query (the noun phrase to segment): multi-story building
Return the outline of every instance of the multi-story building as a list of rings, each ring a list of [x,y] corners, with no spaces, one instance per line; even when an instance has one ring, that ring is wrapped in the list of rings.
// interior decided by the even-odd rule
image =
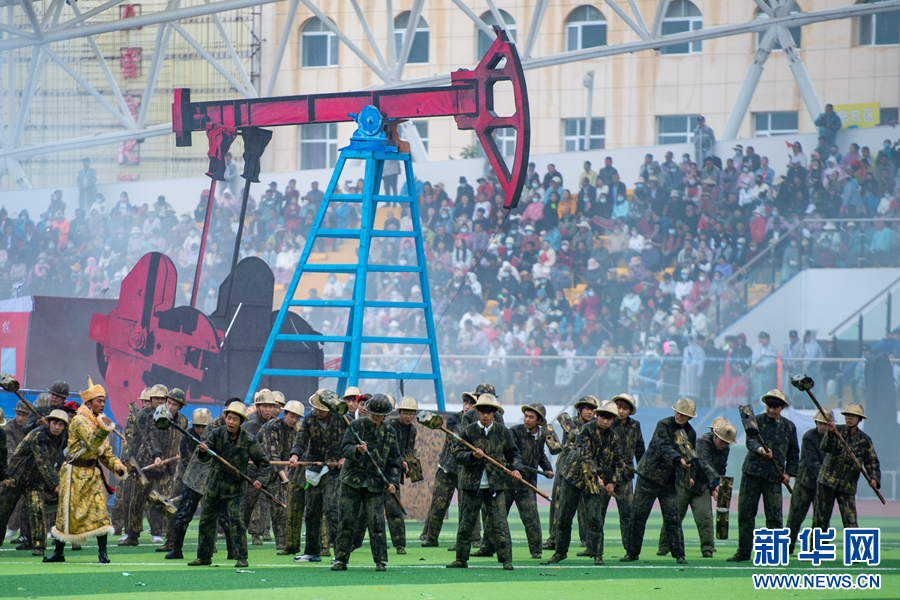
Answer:
[[[589,69],[595,73],[590,139],[590,148],[643,146],[686,141],[699,113],[721,135],[760,41],[759,33],[744,34],[541,68],[526,70],[531,112],[533,154],[583,150],[587,95],[583,79]],[[900,102],[900,12],[809,24],[789,30],[821,103],[878,105],[880,111],[865,112],[871,123],[897,121]],[[282,95],[337,92],[385,84],[384,80],[301,3],[273,94]],[[452,0],[425,1],[403,73],[403,80],[430,76],[477,64],[491,40]],[[638,40],[639,36],[607,3],[549,0],[530,56],[536,57]],[[815,131],[812,118],[793,78],[788,59],[778,43],[769,57],[747,112],[734,138]],[[351,135],[352,124],[279,128],[265,157],[264,170],[282,171],[333,166],[337,148]],[[664,35],[768,18],[752,0],[671,0],[660,26]],[[379,48],[390,67],[403,44],[413,0],[362,2],[358,3]],[[458,130],[451,118],[418,121],[417,128],[432,160],[445,160],[477,151],[473,132]],[[352,2],[328,0],[315,3],[374,63],[375,56]],[[537,1],[496,0],[495,7],[520,49],[526,44]],[[289,2],[263,6],[263,31],[275,31],[286,21]],[[831,9],[853,4],[848,0],[797,0],[793,12]],[[273,69],[279,38],[267,33],[262,41],[263,73]],[[488,26],[498,22],[485,0],[465,2]],[[647,26],[654,21],[657,0],[635,1]],[[390,19],[393,23],[394,39],[390,41]],[[627,12],[630,3],[617,2]]]

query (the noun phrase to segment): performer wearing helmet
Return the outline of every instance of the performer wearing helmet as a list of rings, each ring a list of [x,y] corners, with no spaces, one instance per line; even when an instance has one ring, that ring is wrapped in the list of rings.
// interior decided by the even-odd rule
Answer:
[[[695,483],[691,488],[686,487],[683,478],[676,478],[678,510],[679,521],[683,522],[689,505],[699,534],[702,556],[710,559],[715,551],[714,532],[715,528],[710,498],[717,499],[720,479],[725,476],[730,446],[735,443],[736,429],[726,421],[709,432],[698,437],[695,449],[698,457],[691,465],[691,477]],[[660,531],[658,556],[669,554],[669,544],[666,530],[663,526]]]
[[[28,419],[24,427],[24,434],[28,433],[38,426],[46,426],[48,423],[45,417],[53,410],[63,409],[64,404],[68,399],[70,389],[67,383],[63,381],[56,381],[48,388],[47,392],[49,395],[49,404],[45,406],[35,406],[36,410],[43,418],[38,419],[32,415]]]
[[[136,416],[134,454],[129,458],[135,458],[141,467],[163,460],[153,419],[153,414],[157,407],[167,403],[168,389],[163,384],[156,384],[149,389],[150,405],[142,409]],[[159,490],[160,467],[146,472],[146,476],[149,481],[147,485],[138,479],[132,482],[132,497],[129,505],[124,537],[119,540],[118,546],[138,546],[143,524],[143,515],[149,494],[154,489]],[[155,543],[161,543],[165,525],[164,517],[155,510],[148,510],[148,517],[151,533],[151,540]],[[187,427],[186,417],[181,416],[178,424]],[[151,442],[151,435],[157,442],[155,448]],[[177,414],[177,410],[172,413]]]
[[[640,423],[631,417],[636,413],[636,402],[630,394],[622,393],[612,398],[617,408],[617,418],[613,424],[613,428],[616,432],[620,443],[623,460],[625,464],[621,480],[615,487],[616,503],[619,514],[620,531],[623,543],[628,539],[633,509],[633,492],[632,481],[635,472],[634,467],[639,463],[645,452],[645,445],[642,434]],[[604,524],[610,496],[606,495],[601,498],[602,512],[601,520]]]
[[[267,500],[260,502],[261,491],[250,489],[245,499],[244,510],[244,518],[245,524],[251,536],[251,544],[261,546],[263,537],[271,539],[269,535],[270,507]],[[281,411],[281,407],[274,392],[268,389],[262,389],[254,396],[254,405],[256,409],[242,426],[242,428],[258,439],[258,434],[263,426],[277,417]],[[251,466],[248,470],[248,477],[255,478],[255,468]]]
[[[141,392],[139,399],[142,404],[139,408],[135,402],[128,403],[129,414],[123,428],[123,434],[124,440],[120,447],[119,459],[123,461],[127,461],[136,455],[137,444],[139,443],[140,435],[136,430],[136,424],[139,411],[150,406],[150,398],[149,393],[151,388],[147,387]],[[115,529],[115,535],[119,535],[125,527],[126,522],[130,508],[130,503],[133,493],[133,481],[130,477],[117,483],[117,487],[112,514],[112,523]]]
[[[422,547],[437,547],[439,537],[447,511],[457,487],[458,466],[456,460],[453,456],[451,450],[454,443],[448,435],[444,441],[438,460],[438,466],[435,477],[432,499],[420,539],[422,540]],[[466,413],[471,410],[477,400],[476,396],[469,392],[462,392],[462,398],[463,410],[448,417],[445,425],[447,429],[454,433],[458,433],[461,429],[461,420]],[[477,522],[473,534],[477,538],[472,540],[473,545],[480,545],[480,527]]]
[[[19,500],[24,497],[25,507],[23,518],[28,520],[33,541],[33,556],[43,556],[47,537],[44,515],[44,492],[55,494],[59,493],[58,460],[67,441],[66,429],[68,425],[68,416],[65,411],[57,409],[49,413],[45,418],[48,425],[38,427],[31,431],[17,447],[10,458],[8,474],[4,474],[6,470],[5,461],[0,468],[0,531],[4,531]]]
[[[673,556],[679,564],[685,564],[684,538],[678,514],[676,485],[676,474],[689,467],[676,449],[675,436],[677,430],[684,430],[692,447],[696,446],[696,433],[689,423],[690,419],[696,417],[694,402],[683,397],[673,406],[674,416],[665,418],[659,421],[645,453],[638,465],[631,527],[626,545],[626,555],[619,561],[629,562],[638,560],[641,551],[646,524],[654,502],[658,499]]]
[[[332,571],[345,571],[353,548],[353,538],[359,514],[363,509],[369,533],[371,550],[377,571],[385,571],[387,561],[387,542],[385,533],[384,504],[384,491],[394,494],[400,481],[401,459],[397,438],[392,428],[384,423],[384,419],[393,410],[387,394],[375,394],[366,404],[367,416],[353,421],[350,426],[363,443],[359,443],[351,431],[345,431],[341,446],[341,452],[346,462],[341,470],[341,519],[340,530],[335,546],[335,558]],[[385,485],[371,461],[370,456],[389,482]]]
[[[82,544],[89,538],[97,538],[99,549],[99,563],[108,563],[107,549],[107,537],[113,530],[107,510],[105,493],[109,488],[99,464],[101,463],[121,477],[128,475],[125,466],[114,454],[107,438],[115,427],[114,423],[103,415],[106,403],[106,392],[102,386],[93,384],[88,378],[88,389],[81,393],[82,404],[69,426],[68,447],[68,458],[59,473],[59,503],[56,522],[50,533],[56,539],[54,553],[45,562],[63,562],[65,542]]]
[[[271,461],[289,461],[292,445],[305,411],[303,405],[297,401],[291,401],[285,403],[283,416],[271,419],[264,424],[257,435],[257,440]],[[279,553],[284,550],[286,541],[286,509],[272,502],[267,498],[261,498],[269,507],[268,513],[270,516],[276,544],[276,549]],[[282,467],[275,467],[273,482],[270,492],[283,502],[287,501],[287,492],[286,488],[289,480],[286,470]],[[266,529],[269,523],[263,523]],[[281,393],[273,391],[273,395]],[[280,403],[276,405],[280,408]]]
[[[187,527],[193,518],[205,490],[205,484],[209,469],[203,468],[200,478],[197,466],[209,464],[200,462],[196,452],[197,442],[187,436],[181,436],[179,447],[180,459],[178,468],[182,485],[180,490],[173,488],[172,493],[180,493],[181,499],[175,516],[167,522],[166,544],[163,548],[168,547],[166,559],[183,559],[182,548]],[[190,433],[198,439],[203,439],[204,434],[212,419],[211,412],[205,408],[193,410]],[[159,547],[156,551],[163,551]]]
[[[563,498],[560,505],[557,529],[557,543],[554,555],[549,559],[548,564],[557,564],[566,558],[571,538],[572,521],[577,508],[581,505],[586,525],[587,553],[594,558],[594,565],[603,565],[603,544],[604,540],[601,504],[601,497],[613,494],[615,487],[621,480],[624,461],[621,455],[621,446],[618,435],[612,427],[613,423],[618,417],[617,406],[611,401],[604,401],[594,412],[596,420],[581,427],[574,446],[565,463],[561,467]]]
[[[202,503],[197,559],[187,564],[191,566],[210,565],[216,537],[216,521],[223,506],[226,511],[232,534],[235,568],[248,567],[246,533],[243,516],[243,504],[247,489],[245,479],[217,460],[212,462]],[[272,467],[257,440],[246,431],[241,429],[241,425],[247,418],[247,409],[241,402],[234,402],[225,409],[225,426],[213,430],[197,447],[198,459],[204,462],[212,460],[212,456],[206,450],[211,450],[245,474],[250,461],[259,469],[252,487],[259,490],[268,482]]]
[[[477,448],[474,452],[460,444],[454,445],[452,450],[460,466],[458,480],[460,505],[459,527],[457,535],[456,559],[446,566],[450,568],[467,568],[471,545],[471,540],[478,513],[484,508],[485,537],[491,541],[505,570],[513,570],[511,542],[506,512],[504,492],[511,484],[509,475],[483,459],[486,455],[509,467],[515,480],[521,481],[523,467],[518,449],[509,430],[495,420],[495,414],[504,410],[493,394],[483,393],[475,404],[479,422],[470,424],[461,431],[460,437]]]
[[[323,521],[330,541],[336,540],[340,521],[339,503],[340,493],[338,473],[346,461],[341,452],[341,445],[347,424],[339,415],[333,414],[322,400],[323,394],[338,402],[336,394],[328,389],[320,389],[309,398],[313,409],[302,422],[291,451],[290,467],[296,471],[298,467],[298,461],[323,462],[338,462],[339,466],[334,471],[326,466],[312,466],[304,469],[308,485],[305,492],[306,533],[304,554],[293,559],[298,562],[321,562]]]
[[[400,485],[404,484],[407,477],[412,482],[422,481],[421,469],[415,447],[417,434],[415,419],[418,408],[416,398],[409,396],[403,396],[397,406],[399,417],[389,418],[387,422],[393,429],[397,438],[401,460]],[[384,501],[386,515],[391,537],[391,542],[398,554],[406,554],[406,537],[405,518],[397,503],[386,494]],[[399,498],[401,492],[398,486],[397,493]]]
[[[836,500],[840,511],[844,529],[858,527],[855,500],[856,490],[860,472],[843,446],[839,442],[834,432],[839,432],[853,453],[864,467],[871,479],[868,483],[876,489],[880,488],[880,463],[870,437],[857,427],[865,417],[863,405],[852,403],[847,405],[841,413],[845,418],[845,425],[837,427],[833,421],[827,425],[828,432],[820,445],[825,457],[819,477],[813,511],[813,527],[828,531],[831,514]]]
[[[749,561],[752,555],[755,523],[760,498],[762,496],[767,529],[781,529],[783,525],[782,484],[789,482],[790,477],[798,475],[800,454],[795,425],[781,414],[788,404],[784,393],[774,388],[762,396],[762,401],[766,406],[766,414],[757,418],[759,437],[763,439],[770,451],[765,451],[756,436],[746,436],[747,453],[744,460],[738,498],[739,542],[737,552],[727,560],[731,562]],[[772,458],[782,469],[783,476],[779,479]]]
[[[790,537],[791,541],[789,551],[793,554],[797,538],[802,524],[814,500],[817,486],[817,481],[825,456],[821,448],[821,443],[827,431],[828,420],[818,411],[814,417],[815,427],[805,432],[801,440],[800,449],[800,464],[798,473],[791,497],[787,525],[790,531]],[[833,412],[829,410],[829,415],[833,421]]]
[[[557,465],[563,465],[574,445],[581,428],[595,419],[593,410],[599,407],[599,400],[593,396],[584,396],[577,401],[574,406],[576,414],[574,421],[567,415],[564,421],[572,426],[568,430],[564,427],[561,451],[557,458]],[[561,478],[555,477],[551,497],[548,538],[541,547],[545,549],[556,549],[556,533],[558,521],[558,513],[563,494],[561,482]],[[579,502],[578,514],[579,535],[583,544],[586,542],[586,526],[584,518],[583,502]],[[551,444],[548,437],[548,445],[552,450],[556,450]],[[587,555],[587,550],[582,554]]]

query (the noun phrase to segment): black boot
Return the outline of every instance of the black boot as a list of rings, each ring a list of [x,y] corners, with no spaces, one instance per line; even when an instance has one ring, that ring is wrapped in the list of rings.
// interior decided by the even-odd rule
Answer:
[[[107,553],[107,543],[108,537],[107,535],[97,536],[98,548],[98,562],[101,564],[109,564],[110,560]]]
[[[186,530],[177,527],[173,527],[172,538],[172,549],[165,555],[165,559],[182,559],[183,555],[182,551],[184,538],[186,533]]]
[[[64,549],[66,543],[55,539],[54,544],[54,550],[51,556],[43,558],[42,562],[46,563],[65,562]]]

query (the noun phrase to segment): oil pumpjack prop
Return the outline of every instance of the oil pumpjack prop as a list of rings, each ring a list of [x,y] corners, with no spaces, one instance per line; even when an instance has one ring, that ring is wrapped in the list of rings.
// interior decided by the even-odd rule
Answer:
[[[211,189],[190,306],[174,307],[176,276],[173,261],[158,252],[145,255],[123,282],[119,303],[109,316],[94,314],[90,337],[98,343],[98,361],[107,383],[113,414],[123,419],[129,403],[151,382],[166,381],[185,390],[190,403],[208,403],[244,392],[249,402],[263,382],[273,389],[288,389],[301,377],[312,394],[320,377],[338,377],[338,393],[364,379],[433,380],[438,409],[445,409],[413,168],[407,145],[397,137],[397,126],[406,119],[453,116],[460,130],[474,130],[505,194],[504,208],[515,208],[524,184],[530,149],[530,118],[525,79],[517,49],[504,31],[494,26],[496,39],[475,69],[452,72],[450,86],[202,102],[190,102],[190,89],[175,89],[173,124],[177,146],[190,146],[192,132],[205,132],[209,145]],[[272,315],[273,275],[262,260],[251,257],[236,263],[251,182],[259,182],[260,159],[272,133],[263,127],[356,121],[358,128],[340,155],[280,309]],[[231,273],[221,286],[217,311],[208,317],[194,307],[217,181],[224,181],[225,155],[239,134],[244,140],[244,193]],[[360,360],[363,344],[396,344],[428,346],[430,372],[363,371]],[[362,335],[365,308],[399,308],[425,311],[426,337],[386,337]],[[367,273],[418,274],[423,302],[386,302],[366,299]],[[294,299],[297,286],[303,273],[355,274],[352,300]],[[368,265],[372,238],[411,238],[416,249],[416,265]],[[350,312],[346,335],[321,335],[290,309],[296,307],[348,308]],[[359,239],[358,264],[308,263],[317,239]],[[394,231],[374,229],[378,203],[408,203],[413,231]],[[343,202],[361,203],[360,229],[330,229],[323,226],[329,206]],[[384,161],[402,161],[407,182],[401,196],[379,195]],[[348,160],[365,162],[364,187],[358,194],[340,194],[339,179]],[[495,114],[494,86],[500,82],[510,82],[516,110],[509,117]],[[509,167],[493,136],[497,130],[508,128],[516,131],[515,156]],[[323,369],[322,342],[344,343],[338,371]],[[250,317],[248,304],[256,309]]]

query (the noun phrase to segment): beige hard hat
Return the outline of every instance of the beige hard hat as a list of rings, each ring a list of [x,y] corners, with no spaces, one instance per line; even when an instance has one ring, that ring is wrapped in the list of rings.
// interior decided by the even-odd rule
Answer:
[[[589,395],[581,398],[576,402],[574,406],[577,412],[580,405],[585,404],[589,406],[593,409],[598,408],[600,403],[598,399],[593,396]]]
[[[18,412],[25,413],[31,415],[30,411],[28,407],[24,401],[19,401],[15,406],[14,412]]]
[[[814,422],[819,423],[827,424],[829,421],[823,416],[821,412],[817,412],[814,417]],[[834,422],[834,415],[833,410],[829,409],[825,409],[827,410],[832,422]]]
[[[389,401],[391,406],[391,409],[394,410],[396,406],[397,403],[395,398],[392,394],[388,393],[387,393],[383,395],[385,395]]]
[[[618,409],[616,403],[611,400],[606,400],[601,403],[598,407],[593,410],[594,415],[602,414],[606,414],[610,415],[615,419],[618,415]]]
[[[614,403],[620,400],[626,402],[631,408],[631,413],[632,415],[636,413],[636,403],[632,395],[625,393],[620,393],[612,398],[611,401]]]
[[[729,420],[727,418],[720,416],[713,418],[711,425],[709,427],[710,430],[714,430],[714,429],[723,425],[730,424]]]
[[[168,390],[166,386],[161,384],[157,384],[152,386],[149,390],[148,394],[148,398],[154,398],[152,397],[161,398],[165,398],[168,394]]]
[[[469,402],[473,404],[477,402],[478,398],[476,394],[469,392],[462,392],[461,396],[464,403],[468,400]]]
[[[47,415],[47,420],[54,419],[61,421],[67,425],[69,424],[69,415],[63,410],[58,408],[55,410],[51,410],[49,415]]]
[[[279,391],[272,391],[273,397],[275,401],[279,406],[284,407],[287,401],[283,393]]]
[[[690,418],[694,418],[697,416],[695,410],[695,404],[692,400],[685,398],[680,398],[672,408],[677,412]]]
[[[292,400],[285,403],[284,410],[285,412],[289,412],[298,416],[302,418],[305,413],[305,409],[304,405],[300,401]]]
[[[729,444],[736,444],[736,428],[729,423],[726,423],[713,429],[713,433],[719,438]]]
[[[862,405],[855,403],[851,403],[844,407],[841,413],[843,415],[859,416],[861,419],[865,419],[864,408]]]
[[[538,416],[541,423],[546,423],[546,410],[544,406],[540,403],[535,402],[529,405],[525,405],[521,407],[522,413],[524,414],[528,411],[535,412]]]
[[[343,398],[354,398],[362,394],[359,388],[354,386],[349,386],[346,390],[342,397]]]
[[[222,412],[227,413],[232,413],[240,417],[241,417],[242,421],[246,421],[248,417],[248,413],[247,408],[244,404],[238,401],[234,401]]]
[[[149,401],[150,399],[150,394],[151,388],[147,386],[141,393],[139,397],[139,400],[144,401]]]
[[[417,402],[415,398],[411,396],[403,396],[397,406],[397,410],[408,410],[417,411],[418,407]]]
[[[771,389],[765,394],[760,398],[764,404],[769,404],[769,400],[773,400],[780,401],[785,407],[789,406],[785,394],[781,390],[775,389]]]
[[[212,420],[212,416],[210,410],[205,408],[198,408],[193,411],[191,421],[191,425],[203,426],[207,426]]]
[[[0,426],[5,425],[6,423],[5,414],[2,408],[0,408]]]
[[[263,389],[254,394],[254,405],[278,405],[274,393],[268,389]]]
[[[56,419],[62,421],[67,424],[69,423],[68,416],[66,412],[60,409],[56,409],[51,411],[47,417],[47,420],[52,419]]]
[[[485,393],[480,395],[477,401],[474,406],[475,410],[479,407],[492,407],[496,409],[501,415],[505,412],[496,397],[492,394]]]

